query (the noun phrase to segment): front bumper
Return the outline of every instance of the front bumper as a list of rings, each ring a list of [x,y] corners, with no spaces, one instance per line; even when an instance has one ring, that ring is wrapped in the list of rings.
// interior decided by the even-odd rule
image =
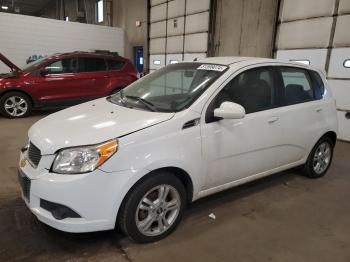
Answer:
[[[28,207],[35,215],[39,220],[48,225],[57,229],[68,232],[89,232],[114,229],[118,210],[125,195],[138,175],[138,172],[134,170],[108,173],[98,169],[90,173],[75,175],[66,175],[51,173],[47,169],[35,168],[28,163],[25,159],[25,155],[21,153],[19,172],[19,176],[23,176],[29,180],[29,191],[21,183],[22,193],[22,197]],[[48,201],[65,206],[77,213],[81,217],[69,217],[62,219],[56,219],[50,211],[41,207],[40,200]]]

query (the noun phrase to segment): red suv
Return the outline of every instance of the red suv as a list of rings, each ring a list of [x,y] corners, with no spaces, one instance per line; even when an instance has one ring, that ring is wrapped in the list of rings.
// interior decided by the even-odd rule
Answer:
[[[0,111],[5,117],[12,118],[24,117],[30,114],[32,108],[46,108],[70,106],[82,102],[109,95],[114,93],[125,87],[137,79],[138,75],[133,65],[128,59],[121,57],[115,53],[107,52],[74,52],[68,53],[57,54],[39,59],[20,68],[15,65],[0,53],[0,60],[6,64],[11,69],[11,73],[5,74],[0,74]]]

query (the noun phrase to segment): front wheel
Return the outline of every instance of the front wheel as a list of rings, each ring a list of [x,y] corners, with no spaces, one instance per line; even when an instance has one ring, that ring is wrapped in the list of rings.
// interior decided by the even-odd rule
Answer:
[[[166,172],[152,173],[148,178],[135,186],[123,202],[119,216],[119,226],[129,238],[139,243],[146,243],[159,240],[167,236],[174,230],[181,219],[186,200],[186,193],[183,183],[175,176]]]
[[[32,109],[32,104],[30,98],[26,95],[20,92],[9,92],[2,96],[0,100],[0,111],[2,115],[8,118],[18,118],[25,117],[29,115]]]
[[[304,166],[304,173],[307,177],[314,178],[318,178],[324,176],[329,168],[333,157],[333,150],[334,146],[333,142],[330,138],[325,136],[320,139],[316,144],[312,150],[309,156],[307,161]]]

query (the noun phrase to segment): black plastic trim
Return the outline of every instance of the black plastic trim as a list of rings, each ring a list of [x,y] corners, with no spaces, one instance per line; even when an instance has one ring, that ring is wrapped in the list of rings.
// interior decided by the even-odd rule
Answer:
[[[182,129],[185,129],[196,126],[199,124],[199,120],[201,119],[197,118],[186,122],[183,126]]]
[[[52,214],[54,218],[58,220],[62,220],[66,218],[81,218],[81,216],[77,213],[68,207],[63,205],[52,202],[42,199],[40,199],[40,207],[48,211]]]

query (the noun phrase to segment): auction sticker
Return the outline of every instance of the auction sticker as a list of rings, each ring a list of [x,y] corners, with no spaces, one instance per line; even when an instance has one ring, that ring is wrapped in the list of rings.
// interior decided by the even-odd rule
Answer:
[[[226,66],[211,64],[203,64],[196,69],[198,70],[202,70],[217,71],[221,72],[223,71],[228,67]]]

